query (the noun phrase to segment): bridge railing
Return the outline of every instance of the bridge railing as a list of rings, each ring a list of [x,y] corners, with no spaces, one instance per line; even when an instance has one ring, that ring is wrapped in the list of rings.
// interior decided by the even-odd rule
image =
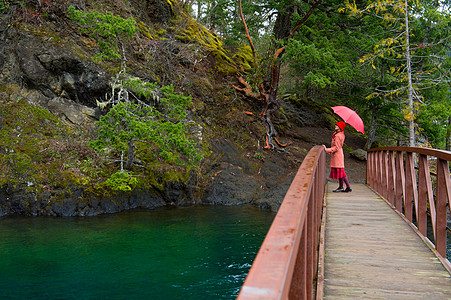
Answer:
[[[450,265],[449,260],[446,260],[447,236],[447,217],[448,211],[451,206],[451,182],[449,166],[451,159],[451,152],[427,148],[409,147],[383,147],[368,150],[367,171],[367,184],[383,197],[417,230],[422,238],[429,243],[442,258],[448,269]],[[427,236],[428,214],[432,224],[433,242]]]
[[[318,249],[320,234],[321,217],[325,188],[325,152],[322,146],[314,146],[305,158],[296,175],[267,234],[241,289],[237,299],[311,299],[313,295],[313,284],[317,271]]]

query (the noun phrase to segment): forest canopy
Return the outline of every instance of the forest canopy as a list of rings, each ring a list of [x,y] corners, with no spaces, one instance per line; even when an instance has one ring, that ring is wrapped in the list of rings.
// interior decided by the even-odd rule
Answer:
[[[357,111],[364,119],[368,140],[366,148],[370,148],[375,141],[388,145],[425,146],[451,150],[451,17],[450,13],[451,1],[410,0],[364,1],[306,1],[286,0],[282,1],[262,0],[253,1],[197,0],[186,2],[195,17],[210,30],[222,37],[228,46],[235,47],[248,43],[246,29],[256,49],[255,63],[264,80],[271,80],[271,68],[274,64],[274,58],[280,60],[281,70],[278,94],[293,93],[303,98],[329,106],[346,105]],[[319,4],[304,23],[290,36],[293,26],[308,14],[312,7]],[[253,74],[239,74],[251,84]],[[273,53],[282,47],[285,55],[276,57]],[[244,21],[240,15],[240,3]]]

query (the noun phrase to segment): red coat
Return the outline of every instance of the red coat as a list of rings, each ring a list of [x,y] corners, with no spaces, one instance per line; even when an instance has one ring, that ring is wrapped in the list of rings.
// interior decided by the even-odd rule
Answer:
[[[331,155],[330,163],[330,167],[333,168],[344,168],[344,155],[342,147],[345,139],[345,135],[343,131],[339,131],[339,132],[334,133],[332,137],[331,148],[326,148],[326,150],[325,151]]]

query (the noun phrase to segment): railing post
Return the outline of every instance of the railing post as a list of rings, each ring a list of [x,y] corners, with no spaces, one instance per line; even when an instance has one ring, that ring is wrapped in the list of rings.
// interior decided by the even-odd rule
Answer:
[[[388,161],[387,152],[382,150],[380,160],[381,160],[382,168],[381,181],[382,193],[381,193],[387,200],[388,198]]]
[[[299,247],[293,272],[292,278],[290,278],[290,286],[280,295],[273,299],[307,299],[308,293],[307,288],[307,284],[308,264],[306,263],[308,255],[307,254],[307,239],[306,230],[303,230],[300,240]],[[305,226],[308,224],[304,223],[304,228],[307,229]]]
[[[387,194],[387,198],[389,202],[392,206],[394,206],[394,202],[395,182],[395,168],[394,151],[389,151],[388,154],[388,184],[387,188],[388,188]]]
[[[443,258],[449,271],[451,267],[451,263],[446,259],[447,235],[448,226],[447,221],[448,213],[451,208],[451,183],[449,163],[451,162],[451,152],[435,149],[415,147],[382,147],[368,150],[368,161],[367,172],[372,174],[368,177],[371,185],[371,178],[375,178],[373,188],[408,221],[412,227],[416,227],[416,231],[430,247],[435,247],[437,256]],[[432,238],[428,238],[428,213],[432,224],[433,242]],[[437,175],[431,174],[430,167],[435,160]],[[415,157],[418,161],[418,171],[415,166]],[[436,176],[436,183],[431,179]],[[434,195],[434,188],[437,194]]]
[[[447,219],[447,204],[449,203],[451,209],[451,184],[450,173],[447,160],[437,159],[437,187],[436,218],[435,239],[435,243],[436,249],[442,257],[446,257],[447,231],[446,233]]]
[[[430,179],[430,174],[427,156],[420,154],[419,157],[419,161],[418,182],[419,186],[418,205],[418,212],[417,216],[418,228],[421,234],[427,237],[427,213],[428,191],[428,177]]]
[[[382,188],[382,176],[383,172],[382,165],[382,152],[376,152],[375,156],[376,158],[376,167],[375,182],[376,180],[375,189],[376,191],[381,194],[383,189]]]
[[[376,174],[377,168],[376,169],[377,158],[377,153],[375,152],[371,152],[371,168],[370,175],[371,173],[370,183],[374,190],[375,189],[376,191],[377,181],[377,177],[376,179],[377,173]]]
[[[366,183],[370,186],[372,187],[373,185],[371,181],[372,175],[371,173],[372,169],[372,160],[373,154],[374,153],[370,152],[368,153],[367,154],[366,174]]]
[[[312,299],[313,295],[313,287],[314,269],[314,265],[318,261],[314,260],[315,255],[314,254],[315,245],[314,238],[317,236],[315,235],[316,227],[313,207],[315,206],[312,200],[315,195],[312,193],[311,198],[308,205],[309,212],[307,216],[306,227],[307,225],[307,258],[306,262],[307,266],[307,272],[306,276],[309,280],[306,281],[306,285],[307,299]],[[313,188],[312,191],[313,192]]]
[[[411,222],[413,221],[413,213],[412,204],[415,203],[416,215],[418,215],[418,200],[417,183],[416,179],[414,163],[413,158],[413,153],[409,152],[406,152],[406,195],[404,204],[405,206],[405,215],[407,219]]]
[[[396,175],[395,196],[395,206],[397,210],[401,213],[403,212],[403,199],[405,199],[405,176],[403,158],[403,152],[401,151],[397,151],[396,154]]]

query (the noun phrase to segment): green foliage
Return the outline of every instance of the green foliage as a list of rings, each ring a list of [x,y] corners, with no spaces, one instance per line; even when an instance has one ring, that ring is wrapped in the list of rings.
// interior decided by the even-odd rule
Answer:
[[[161,96],[155,106],[142,103],[138,104],[127,102],[121,102],[112,107],[110,111],[97,122],[100,128],[98,139],[91,141],[91,145],[96,151],[110,149],[115,153],[125,151],[129,148],[129,141],[138,141],[146,144],[156,153],[158,158],[170,164],[184,164],[182,157],[186,158],[189,165],[197,165],[202,158],[194,142],[188,139],[185,121],[186,115],[186,110],[191,103],[191,98],[175,92],[173,86],[166,86],[160,89]],[[154,85],[142,82],[138,79],[127,80],[124,84],[134,90],[137,94],[151,100],[155,97]]]
[[[135,93],[137,95],[141,97],[145,97],[147,99],[153,99],[155,96],[155,91],[157,87],[156,83],[145,82],[140,79],[140,78],[135,77],[131,77],[124,81],[124,87],[129,89]]]
[[[432,91],[425,93],[426,103],[421,108],[417,118],[417,121],[420,126],[421,133],[427,138],[427,142],[431,144],[432,147],[446,150],[446,134],[449,127],[449,119],[451,116],[451,102],[448,88],[444,87],[441,91],[432,93]]]
[[[301,41],[293,40],[287,47],[287,53],[285,57],[289,62],[291,67],[295,69],[301,69],[306,65],[315,66],[317,67],[311,69],[304,77],[304,85],[312,85],[323,88],[335,85],[337,84],[337,80],[341,77],[339,73],[344,70],[342,68],[348,69],[349,63],[347,67],[345,63],[340,64],[338,60],[334,57],[334,53],[330,49],[330,47],[318,47],[312,43],[307,44]]]
[[[27,181],[31,182],[50,181],[56,176],[56,171],[59,167],[58,163],[59,159],[55,155],[60,155],[55,153],[51,154],[51,147],[57,144],[57,140],[62,139],[69,133],[57,118],[46,110],[42,108],[31,106],[22,101],[15,102],[9,99],[2,99],[0,102],[0,170],[2,171],[0,175],[0,185],[7,183],[11,183],[15,184]]]
[[[1,0],[0,3],[0,12],[2,13],[6,12],[9,8],[11,4],[12,1],[10,0]]]
[[[123,40],[128,40],[132,38],[138,30],[138,26],[133,18],[129,18],[125,19],[119,16],[114,15],[110,12],[103,14],[96,11],[92,11],[85,13],[76,9],[71,5],[68,9],[68,17],[82,26],[82,31],[87,34],[96,39],[100,48],[101,52],[97,54],[96,59],[117,59],[121,58],[119,51],[119,44],[121,44]]]
[[[126,192],[131,191],[135,188],[138,183],[138,179],[127,172],[117,172],[113,174],[112,173],[111,177],[106,180],[105,185],[106,186],[111,189],[115,191],[121,191]]]
[[[265,157],[263,153],[260,152],[256,152],[253,157],[256,159],[264,161]]]
[[[381,75],[376,87],[366,99],[372,103],[371,107],[379,109],[391,102],[398,102],[398,108],[403,118],[415,131],[410,131],[410,144],[413,143],[416,134],[426,134],[433,144],[439,145],[438,140],[444,141],[444,133],[437,124],[446,125],[448,120],[431,116],[434,122],[430,122],[426,116],[434,109],[435,102],[442,103],[449,103],[449,88],[448,84],[450,76],[446,66],[450,59],[448,52],[450,45],[447,41],[451,33],[449,25],[450,15],[446,10],[438,9],[437,1],[396,0],[394,1],[368,1],[360,8],[354,3],[346,2],[346,8],[354,15],[360,16],[367,14],[366,19],[372,19],[375,26],[368,31],[367,35],[372,37],[367,39],[372,45],[360,59],[360,63],[368,65]],[[444,89],[448,91],[448,95],[441,93]],[[447,111],[446,106],[442,110]],[[377,35],[377,39],[372,38]],[[380,115],[380,111],[375,112]]]
[[[35,174],[37,171],[35,167],[31,158],[25,153],[17,152],[13,152],[5,155],[0,155],[0,164],[2,172],[0,176],[0,182],[3,183],[7,182],[15,184],[21,182],[25,182],[30,180],[30,176]]]
[[[236,46],[246,41],[244,34],[244,27],[240,15],[237,1],[219,0],[213,1],[209,0],[196,1],[197,10],[195,13],[198,21],[209,29],[213,30],[222,36],[225,44],[231,46]],[[250,35],[255,39],[269,30],[269,27],[273,25],[273,20],[267,20],[268,16],[273,14],[278,9],[288,1],[259,0],[255,1],[242,0],[242,7]]]

